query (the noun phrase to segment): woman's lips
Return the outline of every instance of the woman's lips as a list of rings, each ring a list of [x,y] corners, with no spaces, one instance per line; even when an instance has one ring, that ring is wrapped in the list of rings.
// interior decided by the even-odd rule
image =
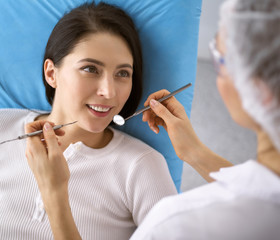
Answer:
[[[109,115],[110,111],[112,108],[113,107],[104,105],[96,104],[87,104],[87,106],[90,112],[94,115],[98,117],[105,117]]]

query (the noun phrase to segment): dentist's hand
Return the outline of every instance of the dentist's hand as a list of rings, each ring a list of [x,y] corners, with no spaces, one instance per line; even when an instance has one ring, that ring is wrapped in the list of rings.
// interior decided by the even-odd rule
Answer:
[[[185,161],[190,158],[194,158],[194,150],[202,146],[202,144],[194,131],[190,122],[183,106],[177,101],[175,97],[172,97],[166,100],[161,103],[155,100],[161,98],[171,93],[166,90],[161,90],[150,95],[144,104],[146,106],[150,105],[152,110],[145,111],[143,114],[143,121],[148,123],[149,127],[156,133],[160,132],[159,131],[159,125],[163,126],[167,132],[175,150],[178,157]]]
[[[61,189],[67,190],[68,186],[68,181],[70,177],[70,174],[67,163],[60,148],[60,144],[57,139],[57,136],[64,136],[64,131],[60,129],[54,131],[52,128],[55,124],[41,120],[30,123],[25,126],[25,132],[28,133],[43,129],[43,134],[41,135],[30,137],[27,139],[26,156],[30,167],[35,177],[42,195],[52,192],[53,193],[57,192],[63,190]]]
[[[63,136],[65,132],[61,129],[55,130],[51,129],[55,124],[41,120],[30,123],[25,126],[26,133],[30,133],[39,130],[43,129],[43,135],[30,137],[27,140],[26,156],[30,167],[37,181],[44,205],[51,227],[53,233],[54,239],[81,239],[72,214],[69,201],[68,188],[68,183],[70,176],[69,169],[66,160],[63,155],[57,136]]]
[[[162,98],[170,93],[166,90],[161,90],[150,95],[144,104],[146,106],[150,105],[151,109],[144,112],[143,115],[143,121],[148,122],[149,127],[156,133],[159,133],[159,125],[163,126],[167,132],[178,157],[189,164],[204,178],[209,182],[214,181],[209,175],[210,172],[217,171],[222,167],[232,166],[232,164],[220,156],[213,152],[206,146],[202,143],[194,131],[183,106],[177,101],[175,97],[172,97],[166,100],[161,103],[155,100]]]

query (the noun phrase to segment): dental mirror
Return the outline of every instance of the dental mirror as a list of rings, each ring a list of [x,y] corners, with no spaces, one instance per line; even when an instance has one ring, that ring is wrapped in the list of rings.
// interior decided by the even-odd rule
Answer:
[[[113,122],[118,125],[120,126],[124,125],[125,121],[123,117],[119,115],[115,115],[113,118]]]
[[[138,115],[147,110],[151,108],[152,107],[148,106],[144,108],[137,111],[132,115],[128,117],[125,119],[121,116],[119,115],[115,115],[113,118],[113,122],[118,125],[121,126],[125,124],[125,121],[126,121],[131,118]],[[191,86],[192,84],[193,83],[188,83],[188,84],[178,89],[163,97],[157,100],[159,102],[161,102],[171,97],[187,88]]]

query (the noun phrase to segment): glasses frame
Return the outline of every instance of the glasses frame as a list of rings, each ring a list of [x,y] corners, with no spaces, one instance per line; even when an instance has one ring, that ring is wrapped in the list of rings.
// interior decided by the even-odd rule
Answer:
[[[219,51],[217,50],[216,45],[216,40],[214,37],[209,43],[209,48],[210,52],[213,62],[215,69],[218,74],[220,73],[221,66],[224,65],[225,65],[225,59]]]

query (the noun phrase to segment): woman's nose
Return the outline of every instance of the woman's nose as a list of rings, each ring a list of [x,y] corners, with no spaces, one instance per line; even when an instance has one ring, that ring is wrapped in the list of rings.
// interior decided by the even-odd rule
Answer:
[[[114,80],[113,77],[107,76],[105,76],[101,79],[100,79],[98,88],[97,93],[100,96],[102,96],[108,99],[115,97],[116,93]]]

